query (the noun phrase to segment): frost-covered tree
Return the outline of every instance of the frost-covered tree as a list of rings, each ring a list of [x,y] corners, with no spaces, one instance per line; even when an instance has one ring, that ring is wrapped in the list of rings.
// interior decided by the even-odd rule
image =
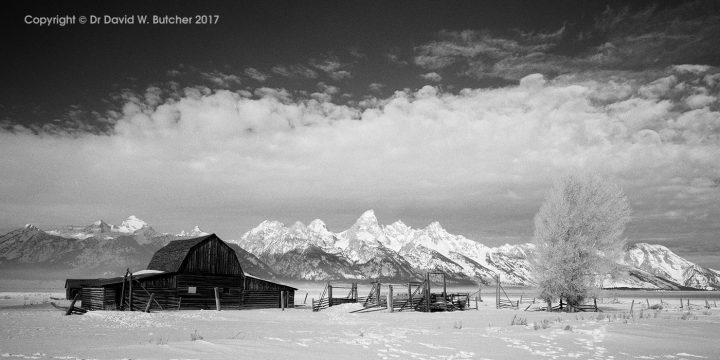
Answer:
[[[609,183],[598,177],[588,175],[584,176],[570,175],[556,181],[535,217],[534,243],[536,247],[532,263],[535,277],[539,290],[539,297],[549,303],[555,299],[564,299],[571,311],[595,290],[599,288],[600,278],[610,274],[617,274],[617,258],[622,252],[626,241],[621,236],[630,217],[630,208],[626,197],[620,187]]]

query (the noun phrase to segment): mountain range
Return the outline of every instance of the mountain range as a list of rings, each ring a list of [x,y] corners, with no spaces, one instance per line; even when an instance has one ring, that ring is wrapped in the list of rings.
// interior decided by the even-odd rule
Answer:
[[[398,281],[419,280],[427,270],[442,270],[451,282],[493,284],[497,275],[504,284],[524,286],[533,284],[529,258],[535,248],[531,243],[490,247],[460,235],[451,234],[436,221],[421,229],[413,229],[399,220],[387,226],[380,224],[373,210],[364,212],[349,229],[339,232],[331,232],[322,220],[316,219],[307,225],[297,222],[288,227],[277,221],[266,220],[236,240],[225,240],[234,248],[245,271],[257,276],[290,280],[337,281],[371,280]],[[130,216],[118,226],[100,220],[86,226],[70,226],[44,231],[30,224],[0,236],[0,269],[6,274],[44,273],[64,278],[74,276],[117,276],[127,269],[144,269],[155,251],[173,240],[200,236],[208,234],[196,226],[193,230],[176,234],[160,233],[135,216]],[[617,263],[629,274],[623,278],[604,279],[603,287],[658,289],[720,289],[720,272],[694,264],[661,245],[639,243],[631,246]]]
[[[297,222],[288,227],[278,221],[265,221],[232,242],[247,250],[269,265],[275,273],[296,279],[317,280],[379,279],[389,281],[420,279],[427,270],[443,270],[449,279],[458,282],[492,284],[498,274],[503,284],[526,286],[533,283],[529,258],[535,248],[531,243],[490,247],[460,235],[451,234],[436,221],[421,229],[414,229],[399,221],[386,225],[380,225],[374,211],[368,210],[349,229],[337,233],[329,231],[323,221],[316,219],[307,225]],[[720,272],[690,262],[661,245],[639,243],[631,246],[618,262],[628,275],[624,277],[604,280],[603,286],[615,288],[672,289],[720,289]]]
[[[145,269],[154,253],[170,241],[209,235],[197,226],[189,232],[183,231],[177,234],[161,233],[156,231],[144,221],[131,215],[118,226],[99,220],[87,226],[77,226],[71,225],[56,229],[44,231],[30,224],[0,236],[0,269],[5,277],[13,276],[19,278],[28,277],[58,279],[73,277],[102,277],[119,276],[127,269],[136,270]],[[275,277],[270,268],[254,256],[233,244],[236,252],[246,271],[260,276]]]

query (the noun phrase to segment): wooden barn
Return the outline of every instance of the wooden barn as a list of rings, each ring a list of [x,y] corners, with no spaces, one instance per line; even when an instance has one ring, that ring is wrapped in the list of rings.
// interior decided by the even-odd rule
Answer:
[[[294,294],[295,288],[266,280],[244,273],[234,250],[214,234],[203,237],[172,241],[154,254],[146,270],[127,274],[122,277],[103,279],[67,279],[66,284],[66,297],[71,300],[79,293],[83,309],[92,310],[143,310],[149,306],[154,309],[240,309],[294,307]]]

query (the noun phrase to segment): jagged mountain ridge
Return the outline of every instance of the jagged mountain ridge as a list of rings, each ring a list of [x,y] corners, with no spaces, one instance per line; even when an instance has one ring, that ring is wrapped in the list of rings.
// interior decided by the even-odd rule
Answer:
[[[134,216],[130,216],[119,226],[112,225],[100,220],[86,226],[66,226],[59,229],[44,231],[30,224],[22,228],[14,230],[0,237],[0,267],[4,272],[13,271],[29,271],[46,276],[62,277],[75,276],[94,276],[103,277],[120,275],[127,268],[134,270],[145,269],[153,254],[161,247],[174,240],[209,235],[197,226],[190,232],[182,231],[177,234],[159,233],[146,223]],[[251,254],[235,245],[233,246],[245,271],[258,276],[269,278],[276,277],[270,267]]]
[[[278,221],[265,221],[243,235],[236,243],[267,263],[276,273],[298,279],[310,280],[375,279],[406,280],[421,277],[426,270],[441,270],[457,281],[493,283],[495,275],[499,273],[503,283],[517,285],[532,285],[530,265],[528,259],[535,247],[531,244],[507,245],[491,248],[463,236],[448,233],[437,221],[421,229],[414,229],[399,221],[387,226],[379,224],[373,210],[368,210],[349,229],[336,233],[329,231],[322,220],[316,219],[306,226],[298,221],[288,228]],[[622,279],[608,279],[603,286],[658,289],[663,288],[678,289],[686,287],[708,289],[720,289],[720,273],[714,270],[701,267],[680,257],[662,245],[634,244],[620,264],[628,269],[629,277]]]
[[[507,245],[491,248],[459,235],[449,234],[437,221],[421,229],[414,229],[399,221],[387,226],[379,223],[373,211],[367,211],[350,228],[338,233],[330,232],[322,220],[315,220],[306,226],[299,221],[288,228],[278,221],[266,221],[244,234],[240,240],[229,241],[236,251],[245,271],[262,277],[307,280],[362,279],[418,280],[426,270],[443,270],[455,281],[493,283],[495,274],[500,274],[503,284],[530,285],[532,281],[528,257],[533,251],[533,244]],[[115,276],[127,268],[144,269],[155,251],[172,240],[206,235],[197,226],[190,232],[183,231],[177,234],[158,233],[142,220],[132,215],[118,227],[101,220],[86,226],[67,226],[60,229],[45,231],[29,224],[0,237],[0,269],[41,269],[65,276],[74,271],[95,276]],[[699,266],[682,258],[663,246],[639,243],[632,246],[620,264],[628,269],[630,276],[624,279],[606,280],[603,286],[610,287],[682,289],[686,288],[720,289],[720,272]]]

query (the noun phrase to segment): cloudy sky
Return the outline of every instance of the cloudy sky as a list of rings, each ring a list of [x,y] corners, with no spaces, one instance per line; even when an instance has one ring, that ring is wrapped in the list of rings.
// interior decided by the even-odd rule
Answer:
[[[87,224],[99,218],[115,224],[133,213],[161,231],[174,232],[197,225],[224,238],[236,238],[264,219],[307,222],[320,217],[335,231],[347,229],[364,210],[374,208],[381,222],[388,224],[400,219],[417,228],[437,219],[450,231],[493,245],[530,241],[534,217],[554,177],[577,172],[597,173],[622,186],[631,201],[634,215],[626,233],[630,241],[661,242],[694,261],[720,269],[720,4],[714,1],[674,2],[634,1],[629,5],[614,1],[526,1],[289,1],[201,2],[185,5],[174,2],[25,1],[1,14],[4,36],[0,99],[0,228],[8,230],[31,222],[45,229],[64,224]],[[25,23],[26,15],[192,16],[201,14],[220,15],[217,25],[93,25],[39,26]]]

